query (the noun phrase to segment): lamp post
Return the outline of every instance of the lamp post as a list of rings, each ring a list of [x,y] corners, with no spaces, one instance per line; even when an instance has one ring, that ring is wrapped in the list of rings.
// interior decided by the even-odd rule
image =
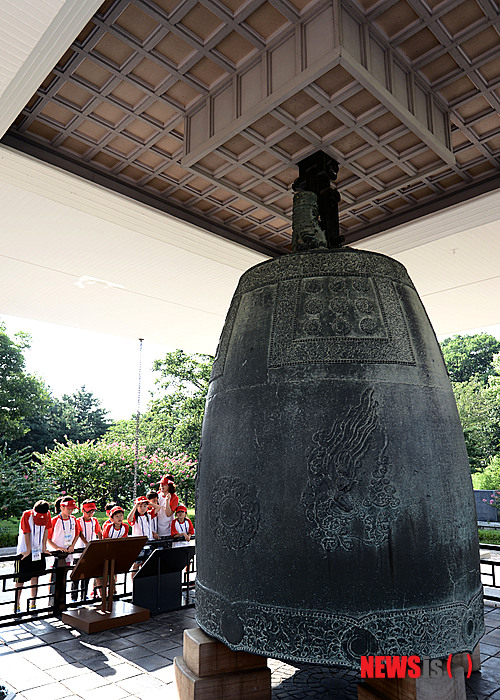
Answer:
[[[134,474],[133,495],[134,501],[137,496],[137,476],[138,462],[139,440],[140,414],[141,381],[142,359],[142,354],[143,338],[139,338],[139,362],[138,385],[137,410],[136,419],[135,451]]]

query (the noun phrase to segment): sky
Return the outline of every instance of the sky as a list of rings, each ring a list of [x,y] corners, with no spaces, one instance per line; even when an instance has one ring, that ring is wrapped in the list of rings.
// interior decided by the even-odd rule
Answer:
[[[99,399],[103,408],[109,411],[109,417],[114,420],[129,418],[137,413],[138,401],[140,341],[81,330],[33,320],[4,315],[0,315],[9,336],[19,331],[25,331],[31,334],[31,349],[25,353],[27,371],[42,378],[50,388],[53,395],[59,398],[64,394],[72,394],[83,385]],[[154,384],[155,375],[152,369],[153,362],[176,348],[149,343],[144,338],[142,350],[141,392],[140,411],[145,412]],[[500,325],[484,328],[472,329],[467,333],[487,332],[500,339]]]
[[[71,395],[83,385],[99,399],[103,408],[109,411],[109,417],[114,420],[129,418],[137,413],[138,399],[140,346],[139,339],[133,340],[27,319],[0,314],[0,319],[6,326],[7,333],[11,338],[17,331],[27,331],[31,336],[31,349],[25,352],[26,368],[28,373],[37,375],[50,387],[52,395],[59,398],[64,394]],[[145,337],[142,348],[141,397],[140,406],[141,412],[145,411],[154,385],[155,374],[152,370],[153,361],[161,358],[175,348],[148,343]]]

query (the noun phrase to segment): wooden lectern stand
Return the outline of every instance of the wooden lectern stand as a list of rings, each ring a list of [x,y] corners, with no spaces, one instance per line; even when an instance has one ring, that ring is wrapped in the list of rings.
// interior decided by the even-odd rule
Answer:
[[[102,602],[100,606],[86,606],[62,613],[62,621],[89,634],[148,620],[150,616],[150,610],[122,601],[117,601],[113,604],[115,574],[122,573],[127,573],[147,541],[147,537],[126,537],[128,538],[94,540],[88,544],[71,575],[72,580],[87,578],[102,578]]]

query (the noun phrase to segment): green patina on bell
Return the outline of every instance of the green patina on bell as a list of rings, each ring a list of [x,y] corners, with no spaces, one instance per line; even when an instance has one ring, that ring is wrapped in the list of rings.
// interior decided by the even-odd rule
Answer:
[[[403,265],[377,253],[330,247],[339,230],[322,225],[326,206],[306,189],[296,195],[293,238],[300,251],[256,266],[242,276],[230,307],[215,360],[205,412],[197,487],[197,624],[231,648],[296,661],[359,667],[361,655],[416,655],[438,658],[473,649],[484,632],[477,528],[469,465],[459,418],[440,348],[420,299]]]

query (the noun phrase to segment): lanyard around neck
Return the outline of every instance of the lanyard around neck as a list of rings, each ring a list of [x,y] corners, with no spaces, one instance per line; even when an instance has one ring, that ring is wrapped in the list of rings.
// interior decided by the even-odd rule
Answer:
[[[141,530],[144,537],[145,534],[143,522],[143,518],[146,518],[146,520],[148,524],[148,538],[149,536],[149,516],[147,513],[143,515],[138,515],[139,521],[141,526]]]
[[[66,521],[64,520],[61,514],[60,513],[59,517],[62,524],[63,530],[64,531],[65,531],[65,527],[64,523],[68,521]],[[73,524],[71,520],[71,515],[68,519],[69,523],[69,530],[71,531],[73,528]]]
[[[92,540],[93,539],[94,531],[94,521],[92,517],[90,520],[91,521],[87,521],[83,518],[82,517],[82,521],[84,525],[84,535],[88,542],[89,540],[86,528],[88,522],[90,522],[91,528],[91,535],[90,540]]]

